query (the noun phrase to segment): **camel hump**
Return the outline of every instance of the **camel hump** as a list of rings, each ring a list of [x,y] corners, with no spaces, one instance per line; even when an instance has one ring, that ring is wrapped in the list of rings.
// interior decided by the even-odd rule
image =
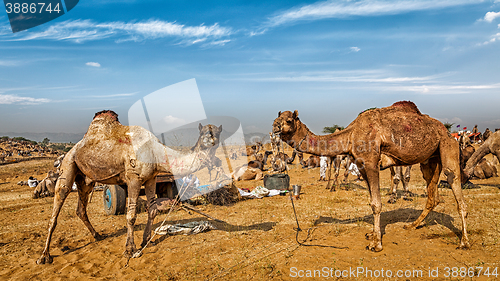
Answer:
[[[408,112],[412,111],[413,112],[420,114],[422,114],[421,113],[417,107],[413,102],[409,101],[400,101],[395,103],[391,106],[394,107],[399,108]]]
[[[114,121],[119,122],[118,118],[118,114],[111,110],[102,110],[102,111],[95,113],[93,120],[99,117],[108,117],[112,119]]]

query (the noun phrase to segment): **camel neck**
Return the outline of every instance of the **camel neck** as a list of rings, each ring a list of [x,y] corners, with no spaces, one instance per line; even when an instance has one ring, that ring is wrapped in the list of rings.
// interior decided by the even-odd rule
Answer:
[[[348,154],[352,146],[350,136],[351,136],[350,129],[348,128],[336,133],[325,135],[316,135],[309,130],[306,125],[299,121],[299,125],[295,133],[292,137],[290,143],[300,152],[321,156],[326,156],[333,157],[342,154]]]
[[[163,172],[171,173],[177,177],[185,176],[195,172],[203,168],[209,158],[210,154],[215,154],[210,150],[205,150],[197,149],[188,153],[183,153],[164,147],[165,159],[159,162]]]

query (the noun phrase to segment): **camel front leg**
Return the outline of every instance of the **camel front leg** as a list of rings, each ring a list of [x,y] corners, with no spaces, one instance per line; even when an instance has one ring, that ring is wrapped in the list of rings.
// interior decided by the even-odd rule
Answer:
[[[44,249],[41,256],[37,261],[37,265],[38,264],[52,263],[53,259],[50,255],[49,249],[52,235],[57,225],[57,219],[64,202],[71,190],[71,186],[73,185],[74,177],[75,177],[73,173],[72,178],[66,178],[64,175],[57,181],[55,190],[54,199],[54,203],[52,215],[49,224],[48,234],[45,245]]]
[[[137,251],[135,246],[134,239],[134,227],[137,215],[136,210],[137,202],[142,183],[137,180],[132,180],[127,183],[128,189],[128,199],[127,222],[127,232],[126,249],[123,255],[128,258],[132,257]]]
[[[96,232],[89,220],[87,214],[87,207],[89,199],[89,195],[94,187],[95,183],[86,184],[84,179],[77,179],[78,193],[78,204],[76,212],[77,216],[82,220],[84,224],[88,229],[96,241],[102,240],[104,237]]]
[[[363,170],[362,175],[366,180],[367,182],[370,194],[370,205],[372,209],[374,220],[373,233],[367,234],[367,238],[371,240],[370,244],[366,247],[367,249],[376,252],[383,250],[382,243],[381,227],[380,225],[381,221],[380,218],[382,203],[381,205],[381,200],[379,182],[379,173],[378,162],[376,165],[372,165],[367,167],[366,163]]]
[[[151,233],[153,221],[157,214],[156,191],[156,180],[154,176],[152,179],[148,180],[145,184],[145,191],[147,199],[148,207],[148,219],[143,235],[143,240],[141,244],[141,248],[146,246],[151,237]]]

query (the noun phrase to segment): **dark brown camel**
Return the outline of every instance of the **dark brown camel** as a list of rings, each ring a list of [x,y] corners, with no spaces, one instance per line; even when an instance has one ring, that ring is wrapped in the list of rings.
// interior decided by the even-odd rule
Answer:
[[[394,166],[420,164],[423,175],[427,183],[428,198],[426,207],[416,221],[405,226],[406,229],[415,229],[433,209],[439,202],[437,186],[441,171],[443,170],[455,196],[462,225],[462,235],[459,248],[469,248],[466,220],[467,212],[461,189],[460,178],[459,152],[458,143],[452,139],[448,131],[441,122],[426,115],[422,115],[414,103],[406,101],[402,101],[385,108],[373,109],[360,114],[347,128],[339,132],[322,136],[314,135],[299,119],[297,111],[293,112],[289,111],[279,113],[273,124],[273,133],[279,134],[280,138],[298,151],[321,156],[334,157],[341,154],[348,154],[353,156],[360,171],[368,186],[374,219],[373,232],[366,235],[371,241],[367,249],[374,251],[382,251],[382,238],[380,226],[381,201],[379,181],[379,170]]]
[[[37,260],[37,264],[52,263],[49,248],[52,235],[57,224],[57,218],[74,182],[76,182],[78,189],[78,200],[77,215],[83,222],[97,241],[104,238],[95,231],[88,218],[86,210],[88,202],[88,197],[96,182],[107,184],[127,185],[128,195],[126,257],[133,257],[137,252],[134,241],[134,226],[136,219],[136,208],[140,190],[144,184],[148,205],[148,220],[143,235],[143,240],[141,246],[145,246],[151,236],[152,224],[157,212],[157,207],[155,195],[156,175],[161,172],[169,173],[179,176],[188,175],[206,166],[215,151],[214,147],[218,145],[222,126],[218,127],[212,125],[200,126],[200,139],[189,154],[182,154],[165,146],[149,131],[139,126],[123,126],[118,120],[118,115],[112,111],[103,111],[96,113],[83,139],[76,144],[66,155],[63,160],[60,168],[61,174],[56,184],[53,209],[44,250],[41,257]]]

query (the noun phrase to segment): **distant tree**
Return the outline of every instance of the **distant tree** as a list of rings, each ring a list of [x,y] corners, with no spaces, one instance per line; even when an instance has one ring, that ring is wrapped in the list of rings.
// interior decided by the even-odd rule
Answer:
[[[342,130],[346,128],[335,124],[331,127],[324,127],[322,132],[324,133],[331,134],[329,133],[334,133],[337,129]]]
[[[45,137],[41,143],[45,145],[48,145],[50,141],[50,139],[46,138]]]
[[[452,123],[447,122],[443,123],[443,124],[448,131],[451,132],[451,130],[452,126],[456,123]]]

